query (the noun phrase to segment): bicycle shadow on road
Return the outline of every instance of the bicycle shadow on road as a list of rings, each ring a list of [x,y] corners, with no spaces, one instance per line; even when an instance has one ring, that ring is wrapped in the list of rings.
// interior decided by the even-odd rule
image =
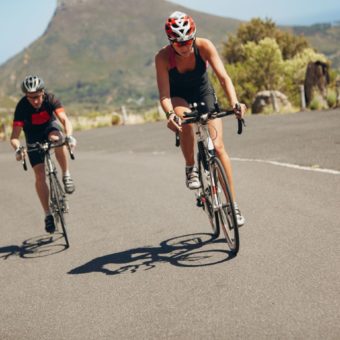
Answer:
[[[232,253],[226,250],[211,248],[212,245],[223,243],[224,249],[226,241],[222,239],[214,239],[212,235],[207,233],[183,235],[160,242],[160,246],[153,247],[149,246],[135,248],[99,257],[69,271],[68,274],[83,274],[95,272],[100,272],[107,275],[114,275],[126,273],[135,273],[139,270],[149,270],[155,268],[157,264],[166,263],[180,267],[200,267],[214,265],[230,260],[235,256]]]
[[[59,253],[67,249],[66,245],[59,242],[64,236],[60,233],[54,233],[53,235],[49,234],[41,235],[28,239],[23,242],[21,246],[15,245],[0,247],[0,258],[5,260],[12,256],[18,256],[22,258],[29,259],[48,256]]]

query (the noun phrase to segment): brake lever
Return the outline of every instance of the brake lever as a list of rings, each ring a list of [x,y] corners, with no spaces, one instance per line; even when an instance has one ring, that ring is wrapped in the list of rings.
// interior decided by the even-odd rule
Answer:
[[[245,121],[242,117],[241,119],[238,119],[238,132],[236,133],[241,134],[242,134],[243,129],[243,125],[244,127],[246,126]]]

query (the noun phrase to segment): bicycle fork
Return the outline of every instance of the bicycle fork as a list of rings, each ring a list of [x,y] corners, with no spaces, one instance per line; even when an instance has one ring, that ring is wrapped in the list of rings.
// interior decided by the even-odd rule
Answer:
[[[215,211],[219,210],[222,206],[222,205],[219,198],[220,189],[217,185],[217,184],[213,175],[211,166],[209,166],[209,170],[205,170],[205,168],[202,172],[202,176],[205,176],[205,183],[209,184],[205,187],[201,186],[201,188],[197,189],[196,188],[195,194],[196,200],[196,204],[198,207],[202,207],[206,204],[207,197],[211,197],[211,202],[213,210]]]
[[[61,207],[60,208],[63,213],[68,213],[69,209],[68,200],[65,193],[61,187],[57,179],[55,183],[59,187],[57,188],[52,188],[52,182],[51,177],[53,176],[57,177],[57,171],[55,165],[53,164],[51,159],[47,156],[46,165],[46,173],[47,175],[50,179],[50,205],[51,209],[55,211],[57,207]],[[56,193],[51,191],[58,190],[61,195],[56,195]],[[59,198],[59,204],[56,204],[56,202]]]

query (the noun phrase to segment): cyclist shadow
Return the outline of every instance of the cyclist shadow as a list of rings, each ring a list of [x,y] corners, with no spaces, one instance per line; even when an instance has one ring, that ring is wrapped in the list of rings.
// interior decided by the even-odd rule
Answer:
[[[55,233],[52,235],[48,234],[36,236],[26,240],[19,246],[17,245],[13,245],[2,247],[0,247],[0,258],[5,260],[12,256],[17,256],[28,259],[33,258],[44,257],[59,253],[67,249],[66,245],[58,242],[63,239],[63,235],[60,233]]]
[[[0,247],[0,259],[3,258],[1,259],[7,260],[9,257],[14,256],[18,256],[20,253],[20,246],[14,245],[10,245],[8,246]]]
[[[149,270],[155,268],[157,264],[164,263],[168,263],[175,266],[184,267],[200,267],[218,264],[232,259],[235,256],[229,251],[222,249],[211,248],[211,245],[222,243],[225,248],[225,241],[222,239],[214,239],[212,235],[207,233],[194,234],[184,235],[166,240],[160,243],[160,246],[154,247],[149,246],[136,248],[99,257],[69,271],[68,274],[82,274],[94,272],[100,272],[109,275],[114,275],[126,273],[134,273],[140,270]]]

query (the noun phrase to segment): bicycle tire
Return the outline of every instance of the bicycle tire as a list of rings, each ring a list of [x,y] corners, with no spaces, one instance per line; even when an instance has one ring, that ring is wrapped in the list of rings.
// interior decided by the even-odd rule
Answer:
[[[219,225],[223,232],[231,252],[235,255],[238,253],[240,244],[238,227],[236,215],[234,205],[229,186],[226,174],[221,162],[217,157],[211,162],[211,167],[214,180],[220,208],[218,209]]]
[[[65,198],[64,199],[65,194],[57,177],[56,173],[52,173],[50,176],[50,180],[51,202],[54,218],[57,230],[60,224],[61,227],[63,236],[64,236],[66,249],[70,246],[66,229],[66,224],[64,216]]]
[[[208,217],[213,232],[212,233],[213,237],[216,238],[220,235],[220,230],[218,212],[214,211],[212,203],[211,190],[211,186],[210,182],[207,177],[207,173],[210,175],[208,170],[205,169],[205,163],[202,157],[199,152],[198,156],[199,172],[199,176],[201,184],[201,187],[199,191],[203,210],[204,210]]]

